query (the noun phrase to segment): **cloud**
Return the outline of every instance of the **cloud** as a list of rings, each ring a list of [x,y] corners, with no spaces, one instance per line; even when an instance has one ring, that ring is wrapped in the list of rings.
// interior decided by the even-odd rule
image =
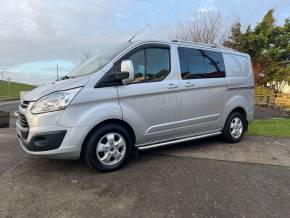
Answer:
[[[74,64],[78,64],[84,51],[89,50],[93,50],[101,46],[115,42],[127,41],[132,35],[148,23],[152,25],[136,39],[152,38],[159,39],[167,39],[169,34],[177,26],[180,21],[190,19],[194,10],[220,10],[225,12],[226,16],[236,16],[241,17],[242,22],[255,24],[265,13],[271,7],[276,6],[279,14],[288,14],[287,7],[287,1],[283,0],[271,0],[267,1],[259,0],[249,2],[226,0],[206,0],[204,1],[194,0],[116,0],[11,0],[0,0],[0,66],[7,66],[13,69],[19,69],[23,70],[22,65],[26,63],[45,62],[49,63],[67,61]],[[24,72],[38,72],[38,67]],[[40,69],[45,73],[44,69]]]
[[[34,63],[38,62],[42,63],[46,62],[51,64],[55,61],[61,62],[68,61],[78,65],[84,52],[88,50],[94,51],[97,47],[101,47],[107,44],[126,41],[138,30],[148,23],[152,23],[150,34],[146,33],[142,37],[150,38],[166,38],[166,29],[171,28],[164,24],[171,12],[169,7],[164,7],[164,3],[156,3],[148,1],[126,0],[115,1],[95,0],[82,1],[80,0],[73,0],[69,1],[65,0],[14,0],[8,1],[4,0],[0,0],[0,5],[5,6],[0,8],[0,66],[8,66],[12,78],[27,79],[27,75],[34,77],[38,74],[47,74],[49,69],[45,70]],[[33,68],[22,68],[25,63],[35,67]],[[156,16],[158,16],[158,22],[156,22]],[[35,83],[33,79],[30,80]]]
[[[0,7],[0,26],[0,43],[1,47],[0,60],[0,65],[5,65],[18,64],[29,61],[38,61],[53,59],[65,59],[78,60],[83,51],[96,47],[105,43],[128,40],[129,36],[131,35],[147,23],[155,21],[156,15],[161,15],[159,19],[162,23],[162,18],[166,18],[166,13],[170,12],[167,7],[154,8],[153,4],[144,1],[128,0],[112,1],[96,0],[82,1],[74,0],[70,1],[34,0],[17,0],[7,1],[1,0],[0,4],[5,7]]]
[[[80,1],[46,1],[32,0],[20,1],[8,1],[7,8],[1,7],[0,12],[1,14],[0,23],[3,28],[0,29],[0,36],[1,52],[0,60],[2,64],[9,64],[25,62],[31,60],[40,60],[66,58],[73,59],[80,55],[81,51],[95,44],[105,43],[111,31],[105,31],[109,26],[110,20],[114,19],[115,13],[114,7],[110,10],[110,5],[105,3],[105,1],[92,1],[88,4],[84,4]],[[5,5],[4,2],[0,5]]]

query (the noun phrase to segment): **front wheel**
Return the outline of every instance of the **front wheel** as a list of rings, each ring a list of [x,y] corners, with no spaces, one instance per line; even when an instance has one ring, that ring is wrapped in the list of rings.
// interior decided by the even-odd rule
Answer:
[[[91,166],[96,169],[103,172],[108,172],[117,170],[121,168],[129,158],[133,144],[129,134],[127,130],[121,126],[114,124],[109,124],[104,126],[103,126],[98,129],[93,133],[89,139],[85,149],[85,154],[84,152],[86,162]]]
[[[237,112],[234,112],[230,114],[226,121],[222,134],[223,138],[226,142],[235,143],[239,142],[243,137],[245,130],[245,119],[243,115]]]

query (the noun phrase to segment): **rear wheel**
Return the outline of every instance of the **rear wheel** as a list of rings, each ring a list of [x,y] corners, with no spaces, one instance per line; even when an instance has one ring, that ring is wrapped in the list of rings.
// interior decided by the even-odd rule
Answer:
[[[241,113],[237,112],[234,112],[230,114],[226,121],[222,134],[223,138],[226,142],[235,143],[239,142],[243,137],[245,130],[246,125],[245,118]]]
[[[128,159],[130,155],[133,144],[129,134],[127,130],[123,127],[115,124],[108,124],[101,127],[94,132],[90,137],[86,146],[84,156],[87,163],[92,167],[100,171],[106,172],[118,170],[125,164]]]

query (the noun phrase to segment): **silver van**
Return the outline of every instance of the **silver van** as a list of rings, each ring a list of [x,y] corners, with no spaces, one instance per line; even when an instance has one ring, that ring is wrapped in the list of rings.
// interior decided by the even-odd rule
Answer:
[[[142,41],[140,42],[129,42],[105,48],[59,81],[35,89],[24,96],[19,107],[19,116],[16,124],[18,137],[22,148],[29,154],[53,158],[76,159],[83,157],[89,165],[101,171],[110,171],[117,170],[125,164],[134,148],[142,150],[217,135],[221,135],[226,142],[235,143],[240,141],[248,127],[248,123],[253,119],[254,103],[254,81],[253,72],[249,55],[232,50],[203,44],[174,41],[170,42],[152,41]]]

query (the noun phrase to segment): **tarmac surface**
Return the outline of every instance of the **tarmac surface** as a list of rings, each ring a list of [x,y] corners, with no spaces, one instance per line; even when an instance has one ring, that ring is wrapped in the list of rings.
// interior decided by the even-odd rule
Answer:
[[[52,160],[29,156],[23,152],[18,143],[13,127],[0,130],[0,217],[290,217],[290,139],[246,136],[243,141],[237,144],[225,144],[217,137],[175,145],[139,153],[139,157],[133,159],[121,170],[111,173],[100,173],[90,168],[82,161],[72,161]]]
[[[13,112],[18,110],[19,103],[18,99],[17,101],[0,101],[0,111],[11,112]]]

